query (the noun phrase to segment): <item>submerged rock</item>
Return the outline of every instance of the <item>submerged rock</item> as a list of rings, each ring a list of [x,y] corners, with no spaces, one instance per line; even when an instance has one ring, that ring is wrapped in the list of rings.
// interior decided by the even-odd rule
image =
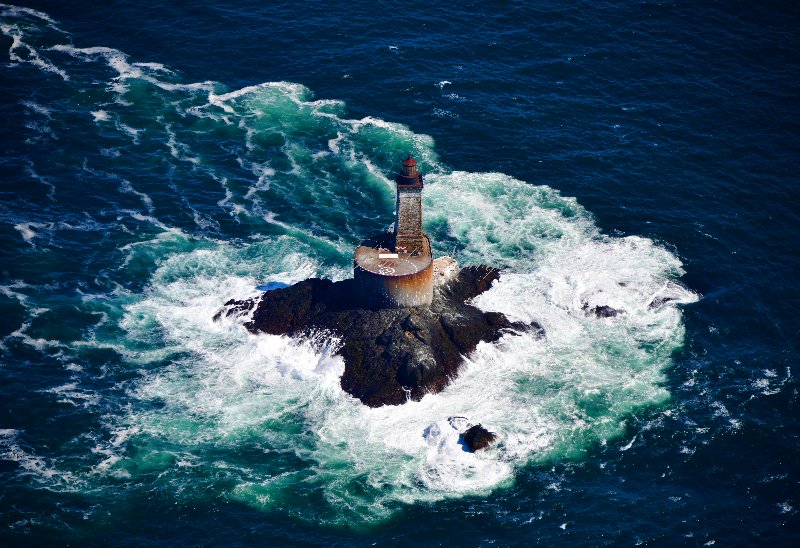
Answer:
[[[584,303],[582,309],[592,314],[598,318],[603,318],[614,317],[618,315],[619,311],[609,306],[605,305],[600,305],[590,308],[589,307],[588,303]]]
[[[494,312],[485,313],[466,302],[488,289],[499,276],[497,270],[484,266],[466,268],[448,274],[436,288],[431,307],[373,310],[354,308],[352,280],[334,282],[324,279],[309,279],[291,286],[267,292],[258,299],[228,301],[215,317],[242,315],[253,310],[252,319],[244,326],[253,333],[261,332],[279,335],[307,335],[321,331],[331,332],[341,339],[342,345],[338,352],[344,358],[345,370],[341,380],[341,387],[370,407],[403,404],[409,399],[418,401],[427,393],[440,392],[457,373],[464,356],[472,352],[480,341],[493,342],[507,332],[531,331],[542,334],[540,325],[511,322],[502,314]]]
[[[658,308],[676,299],[666,296],[662,296],[664,297],[659,297],[655,298],[649,303],[648,308],[650,310]]]
[[[460,435],[465,447],[469,452],[473,453],[479,450],[487,448],[497,440],[497,435],[489,431],[480,424],[478,424],[471,427]]]

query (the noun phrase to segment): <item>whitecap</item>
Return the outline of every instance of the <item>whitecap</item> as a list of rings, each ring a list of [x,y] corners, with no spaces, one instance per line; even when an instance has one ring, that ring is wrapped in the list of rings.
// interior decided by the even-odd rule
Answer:
[[[109,115],[107,111],[103,110],[100,110],[96,111],[92,111],[91,113],[93,117],[93,121],[97,123],[98,122],[108,121],[109,119]]]
[[[46,226],[39,223],[19,223],[14,225],[14,228],[19,231],[24,241],[32,244],[32,240],[38,235],[32,228],[38,228]]]

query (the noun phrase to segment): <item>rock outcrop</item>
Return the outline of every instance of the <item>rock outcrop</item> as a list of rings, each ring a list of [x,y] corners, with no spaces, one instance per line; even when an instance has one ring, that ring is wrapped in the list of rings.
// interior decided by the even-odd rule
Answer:
[[[599,318],[603,318],[614,317],[618,315],[619,311],[609,306],[605,305],[598,305],[594,307],[590,308],[588,303],[584,303],[582,307],[583,310],[594,315],[595,317]]]
[[[480,424],[476,424],[465,431],[461,435],[465,448],[472,453],[488,447],[495,442],[497,438],[496,434],[489,431]]]
[[[239,315],[252,312],[252,319],[244,325],[249,331],[294,336],[326,331],[338,336],[343,344],[338,352],[344,359],[345,371],[341,379],[341,387],[370,407],[404,404],[409,399],[417,401],[426,394],[440,392],[457,373],[464,356],[472,352],[480,341],[494,342],[505,333],[527,331],[542,332],[540,325],[510,322],[503,314],[492,312],[485,313],[467,302],[488,289],[500,275],[495,269],[483,266],[460,269],[445,265],[431,307],[371,310],[354,308],[352,280],[334,282],[324,279],[309,279],[291,286],[266,292],[260,299],[228,302],[214,317]]]

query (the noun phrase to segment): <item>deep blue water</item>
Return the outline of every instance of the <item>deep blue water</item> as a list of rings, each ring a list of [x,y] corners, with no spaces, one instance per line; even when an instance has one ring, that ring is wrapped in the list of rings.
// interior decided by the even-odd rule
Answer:
[[[700,2],[540,2],[420,3],[205,2],[186,6],[146,2],[42,3],[0,8],[0,438],[0,538],[3,544],[202,544],[794,545],[800,541],[800,432],[798,387],[800,194],[796,166],[800,149],[800,9],[780,3]],[[426,170],[425,224],[438,253],[452,254],[462,263],[490,262],[504,269],[504,281],[477,304],[546,326],[545,341],[511,339],[479,349],[458,381],[441,394],[396,409],[366,410],[339,390],[335,340],[295,341],[247,334],[238,323],[214,324],[209,319],[225,300],[312,276],[347,277],[355,243],[392,222],[391,175],[410,151]],[[461,415],[499,431],[501,446],[484,456],[461,454],[446,418]],[[604,320],[585,315],[583,304],[617,307],[620,316]]]

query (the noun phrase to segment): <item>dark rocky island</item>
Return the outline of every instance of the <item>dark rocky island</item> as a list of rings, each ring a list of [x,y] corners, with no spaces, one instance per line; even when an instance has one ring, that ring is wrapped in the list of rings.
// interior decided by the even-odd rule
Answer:
[[[540,326],[511,322],[502,313],[484,312],[469,304],[469,300],[486,291],[499,276],[497,270],[485,266],[469,267],[457,271],[453,260],[448,277],[438,272],[432,303],[427,307],[363,309],[354,295],[354,279],[335,282],[324,279],[308,279],[292,286],[269,291],[257,299],[227,302],[214,318],[253,313],[245,327],[253,333],[299,336],[325,332],[338,336],[342,342],[338,353],[344,358],[345,370],[341,380],[341,387],[370,407],[402,404],[410,399],[418,402],[425,394],[439,392],[455,377],[463,360],[482,341],[493,342],[504,334],[523,331],[543,332]]]
[[[493,444],[497,439],[497,435],[489,431],[480,424],[478,424],[469,428],[460,435],[466,450],[473,453],[486,448]]]
[[[257,299],[228,301],[214,317],[253,314],[245,326],[250,332],[297,336],[306,336],[324,333],[334,335],[342,341],[338,353],[344,358],[345,370],[341,378],[341,388],[369,406],[398,405],[410,400],[419,401],[426,393],[438,393],[455,377],[463,360],[482,341],[493,342],[507,332],[542,331],[538,324],[512,323],[502,313],[482,311],[470,304],[470,300],[487,290],[500,275],[496,269],[482,265],[459,270],[456,261],[449,257],[433,258],[430,240],[423,230],[422,217],[423,178],[413,157],[408,156],[395,179],[397,186],[395,231],[376,235],[361,242],[354,252],[354,277],[337,283],[324,279],[309,279],[288,287],[273,289]],[[494,440],[493,433],[475,431],[475,445],[482,447]]]

